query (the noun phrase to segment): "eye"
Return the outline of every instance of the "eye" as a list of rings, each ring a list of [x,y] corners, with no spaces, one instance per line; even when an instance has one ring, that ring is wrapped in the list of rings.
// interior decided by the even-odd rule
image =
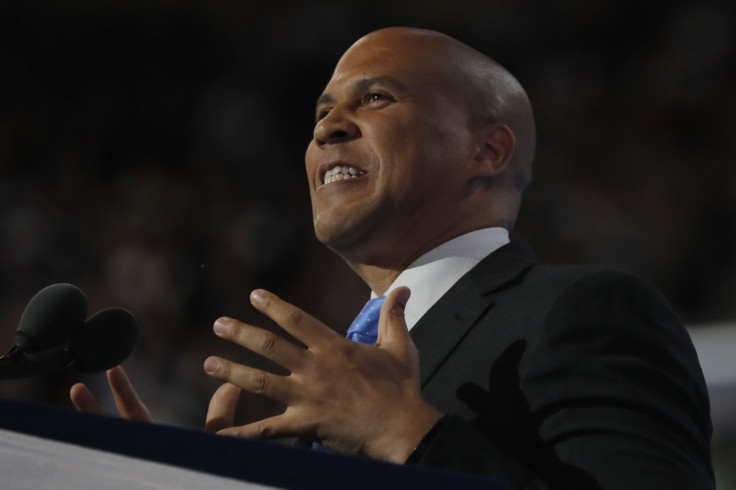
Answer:
[[[383,103],[395,100],[389,95],[381,92],[370,92],[364,96],[361,100],[361,106],[364,106]]]
[[[327,116],[330,110],[326,108],[324,108],[317,111],[316,118],[315,122],[318,122]]]

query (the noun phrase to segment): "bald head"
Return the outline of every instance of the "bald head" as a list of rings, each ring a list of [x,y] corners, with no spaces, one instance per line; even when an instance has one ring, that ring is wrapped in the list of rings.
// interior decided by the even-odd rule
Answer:
[[[513,181],[521,192],[531,180],[532,164],[536,147],[536,133],[533,112],[528,96],[519,81],[504,67],[481,52],[443,33],[422,29],[402,27],[389,27],[372,32],[361,38],[344,54],[343,59],[356,49],[364,49],[366,45],[385,43],[394,46],[396,50],[405,50],[414,54],[419,62],[448,88],[448,95],[456,97],[458,103],[463,104],[475,122],[497,122],[507,125],[516,138],[516,145],[512,161]]]

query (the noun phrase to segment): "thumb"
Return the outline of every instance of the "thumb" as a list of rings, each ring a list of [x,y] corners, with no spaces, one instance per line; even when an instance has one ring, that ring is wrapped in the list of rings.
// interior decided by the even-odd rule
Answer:
[[[70,397],[73,404],[78,411],[94,413],[103,413],[103,407],[85,384],[81,383],[77,383],[70,388]]]
[[[233,426],[236,408],[241,389],[233,384],[225,383],[217,389],[211,399],[206,416],[205,430],[209,432],[217,432],[222,429],[229,428]]]
[[[390,293],[384,302],[381,309],[378,328],[378,338],[376,346],[385,348],[395,344],[402,345],[410,341],[409,334],[405,320],[405,307],[412,292],[406,287],[399,287]]]

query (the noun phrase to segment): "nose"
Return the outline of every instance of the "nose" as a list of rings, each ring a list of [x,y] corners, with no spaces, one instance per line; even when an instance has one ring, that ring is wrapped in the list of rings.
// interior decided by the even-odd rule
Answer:
[[[333,108],[315,125],[313,137],[318,146],[322,146],[326,144],[331,144],[349,141],[356,138],[360,135],[360,130],[353,120],[345,113],[343,108],[338,106]]]

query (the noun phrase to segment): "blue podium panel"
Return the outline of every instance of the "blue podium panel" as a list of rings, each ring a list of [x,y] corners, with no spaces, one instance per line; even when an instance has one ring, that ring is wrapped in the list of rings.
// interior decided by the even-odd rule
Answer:
[[[89,459],[86,468],[103,460],[115,475],[139,475],[148,474],[163,478],[158,487],[132,486],[128,488],[231,488],[232,481],[240,482],[239,488],[276,488],[302,490],[323,489],[400,489],[404,490],[433,488],[501,490],[505,487],[495,480],[431,469],[398,465],[333,453],[325,453],[270,442],[220,436],[194,430],[127,420],[106,416],[80,413],[66,408],[40,406],[9,400],[0,401],[0,439],[0,451],[18,454],[24,452],[30,456],[62,461],[66,451],[73,451],[77,470]],[[62,463],[45,467],[58,472],[59,481],[75,468]],[[18,488],[34,488],[23,484],[23,476],[11,475]],[[201,483],[208,476],[220,478],[222,484]],[[4,477],[17,470],[13,467],[0,466]],[[187,480],[186,473],[177,473],[176,469],[191,474],[191,480]]]

